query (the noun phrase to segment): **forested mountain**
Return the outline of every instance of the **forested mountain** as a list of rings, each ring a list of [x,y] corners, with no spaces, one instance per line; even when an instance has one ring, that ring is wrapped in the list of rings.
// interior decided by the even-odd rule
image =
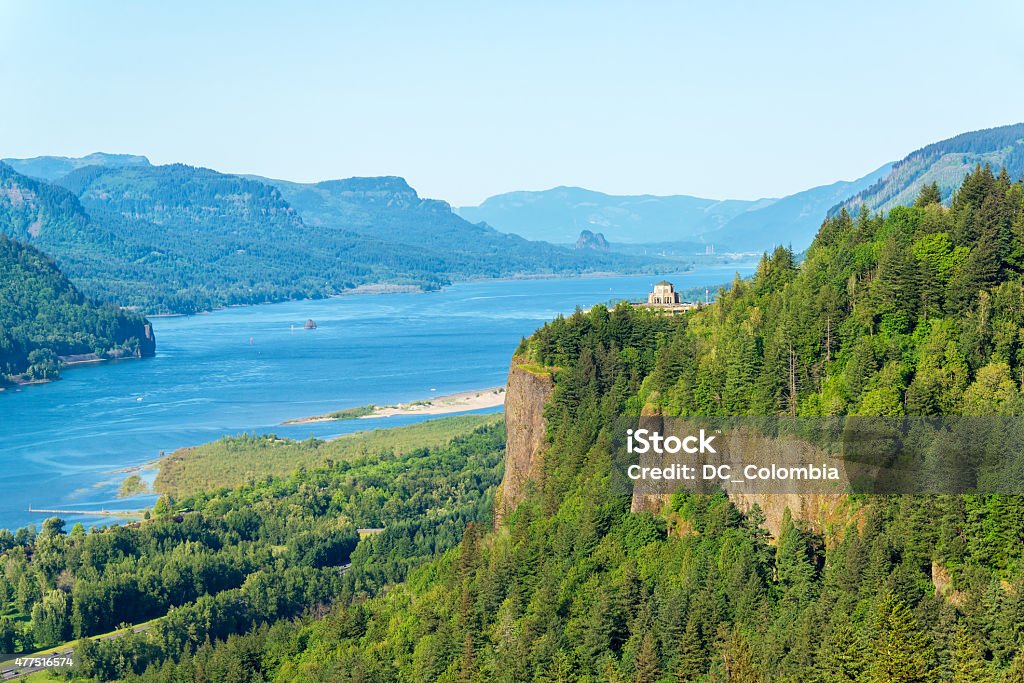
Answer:
[[[449,262],[456,276],[537,272],[579,271],[588,268],[611,271],[638,267],[644,262],[612,254],[580,254],[552,245],[545,241],[531,241],[517,235],[498,231],[485,224],[474,224],[455,214],[446,202],[421,198],[402,178],[394,177],[335,179],[310,185],[267,179],[299,213],[306,224],[326,230],[344,228],[366,237],[400,245],[429,250]],[[531,239],[550,240],[547,236]]]
[[[890,169],[887,165],[861,178],[813,188],[778,199],[716,201],[687,196],[613,196],[578,188],[562,187],[540,192],[515,192],[491,197],[477,207],[460,207],[457,212],[469,220],[485,221],[499,229],[528,237],[568,243],[574,241],[582,229],[600,230],[611,243],[644,244],[692,243],[691,250],[698,244],[714,244],[717,253],[771,250],[775,245],[791,245],[799,251],[809,245],[829,208],[875,182]]]
[[[147,321],[139,315],[127,312],[110,305],[100,305],[85,298],[44,254],[30,246],[0,235],[0,385],[17,380],[40,380],[57,378],[59,370],[59,356],[94,354],[99,357],[133,357],[154,355],[155,342]]]
[[[316,609],[295,620],[263,625],[318,599],[290,582],[287,568],[301,558],[284,531],[311,511],[347,521],[358,491],[326,496],[346,464],[186,502],[204,513],[177,526],[193,535],[212,533],[283,543],[276,581],[262,568],[241,585],[175,610],[154,632],[82,645],[77,650],[83,675],[145,681],[227,680],[398,681],[406,680],[577,681],[922,682],[995,683],[1024,677],[1024,504],[1017,496],[853,496],[826,526],[787,514],[771,539],[758,506],[740,509],[724,494],[675,494],[654,511],[631,512],[631,496],[612,488],[614,416],[645,411],[677,415],[904,415],[1020,415],[1024,339],[1024,185],[980,167],[969,176],[947,209],[935,187],[925,188],[914,207],[894,209],[885,216],[840,214],[826,221],[801,265],[782,247],[764,258],[756,275],[721,293],[717,302],[683,316],[665,316],[624,304],[557,319],[520,344],[518,368],[554,383],[543,417],[548,431],[514,506],[494,530],[468,523],[455,550],[451,536],[435,547],[441,556],[427,562],[419,532],[398,545],[362,540],[351,557],[353,582],[346,576],[329,612]],[[438,471],[456,472],[466,487],[466,462],[487,466],[488,440],[459,442]],[[45,635],[68,606],[65,589],[47,587],[32,625]],[[137,529],[86,535],[92,545],[169,533],[152,522]],[[41,562],[54,525],[40,537],[26,571],[57,572],[62,562]],[[387,557],[410,556],[420,560],[394,573],[364,573]],[[272,586],[296,586],[285,601]],[[477,483],[487,491],[496,479],[484,475]],[[408,577],[381,593],[382,581]],[[68,549],[84,541],[59,538]]]
[[[870,186],[841,203],[833,212],[842,207],[854,214],[862,203],[874,211],[887,211],[897,206],[912,204],[923,186],[934,183],[938,185],[943,201],[948,202],[966,175],[978,164],[988,164],[995,168],[1005,167],[1012,178],[1019,178],[1024,172],[1024,123],[964,133],[949,139],[934,143],[912,153],[892,167],[892,171]]]
[[[123,154],[110,154],[99,152],[82,157],[71,157],[47,156],[19,159],[12,158],[0,159],[20,174],[34,178],[52,182],[58,180],[77,169],[89,166],[141,166],[149,165],[149,160],[143,156]]]
[[[459,278],[640,269],[650,266],[650,259],[575,251],[504,234],[460,220],[441,202],[421,200],[400,179],[357,179],[324,184],[344,208],[330,224],[307,224],[276,188],[256,180],[183,165],[85,166],[60,177],[58,187],[23,175],[0,163],[0,232],[34,243],[52,256],[87,295],[156,312],[192,312],[227,305],[330,296],[366,283],[412,284],[431,290]],[[358,193],[334,188],[364,186]],[[381,191],[390,198],[378,202]]]

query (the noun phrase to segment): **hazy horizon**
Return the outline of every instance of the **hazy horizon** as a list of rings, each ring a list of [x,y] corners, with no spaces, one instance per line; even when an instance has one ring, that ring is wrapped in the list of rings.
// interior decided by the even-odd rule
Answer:
[[[425,197],[444,199],[454,206],[475,205],[494,194],[571,185],[610,194],[681,194],[721,199],[777,198],[812,187],[858,178],[923,146],[959,133],[1018,122],[1024,117],[1024,92],[1009,86],[1024,65],[1017,43],[1024,9],[1004,0],[962,10],[951,3],[864,4],[855,12],[808,3],[741,8],[568,3],[554,8],[537,2],[482,10],[470,4],[301,7],[184,3],[173,7],[0,0],[0,38],[7,49],[0,69],[11,103],[0,116],[0,157],[81,156],[97,151],[146,155],[155,164],[176,162],[303,182],[355,176],[401,175]],[[930,106],[942,92],[955,91],[942,107]]]

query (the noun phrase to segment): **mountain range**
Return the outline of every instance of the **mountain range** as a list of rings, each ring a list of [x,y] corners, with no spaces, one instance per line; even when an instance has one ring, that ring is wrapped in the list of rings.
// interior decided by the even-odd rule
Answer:
[[[521,238],[462,220],[443,202],[421,199],[401,178],[357,178],[306,185],[238,176],[180,164],[153,166],[143,158],[123,155],[90,155],[102,165],[61,158],[18,160],[0,166],[0,232],[46,251],[88,296],[154,312],[193,312],[222,306],[334,295],[361,285],[387,283],[433,289],[459,279],[542,274],[576,274],[600,271],[640,271],[654,266],[652,259],[562,247]],[[47,178],[22,175],[13,166],[42,173]]]
[[[2,161],[21,174],[49,182],[55,181],[65,176],[76,169],[88,166],[116,167],[131,166],[146,166],[151,165],[147,157],[127,154],[110,154],[98,152],[81,157],[43,156],[24,159],[3,159]]]
[[[574,243],[583,229],[602,233],[609,242],[624,244],[655,244],[688,243],[691,249],[703,251],[703,244],[713,244],[718,252],[762,251],[787,242],[804,249],[812,240],[830,207],[875,183],[890,170],[887,164],[862,178],[816,187],[780,199],[738,200],[716,200],[683,195],[611,195],[575,187],[561,187],[535,192],[525,191],[502,194],[489,198],[478,206],[457,208],[458,215],[475,222],[483,221],[499,229],[535,239],[544,239],[557,243]]]
[[[549,190],[511,192],[490,197],[479,205],[459,207],[457,213],[470,221],[483,221],[498,229],[557,243],[574,243],[583,229],[598,232],[621,251],[634,253],[638,250],[623,245],[657,245],[658,251],[667,251],[674,246],[687,253],[703,253],[706,245],[713,245],[715,252],[760,252],[778,245],[790,245],[799,252],[809,246],[825,217],[843,207],[855,212],[864,203],[872,210],[887,212],[896,206],[912,204],[924,184],[938,183],[943,200],[948,202],[953,192],[976,166],[1005,167],[1013,179],[1024,175],[1024,123],[965,133],[924,147],[896,163],[889,163],[860,178],[816,187],[778,199],[740,200],[715,200],[683,195],[611,195],[575,187],[557,187]]]
[[[352,178],[309,183],[230,174],[179,164],[153,166],[144,156],[98,153],[79,158],[49,156],[0,162],[0,233],[44,250],[86,296],[152,312],[193,312],[221,306],[329,296],[364,285],[385,283],[433,289],[461,279],[610,272],[655,272],[679,267],[678,259],[712,250],[718,254],[760,252],[785,244],[800,252],[808,246],[827,214],[864,205],[882,212],[913,201],[924,184],[936,183],[945,202],[968,171],[979,165],[1005,166],[1014,178],[1024,173],[1024,123],[959,135],[926,147],[855,180],[820,186],[777,199],[715,200],[683,195],[614,196],[574,187],[496,195],[476,207],[454,209],[444,201],[423,198],[401,177]]]

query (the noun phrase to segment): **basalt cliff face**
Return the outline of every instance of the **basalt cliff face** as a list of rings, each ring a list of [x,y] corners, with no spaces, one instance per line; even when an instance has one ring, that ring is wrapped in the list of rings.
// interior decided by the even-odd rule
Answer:
[[[519,356],[513,356],[508,378],[505,402],[505,416],[507,433],[506,460],[503,480],[498,490],[495,505],[495,525],[497,526],[522,499],[529,481],[540,482],[543,453],[546,443],[546,425],[543,415],[543,409],[553,390],[554,384],[551,372],[530,365],[527,360]]]
[[[757,504],[765,515],[764,527],[777,539],[783,525],[785,510],[789,510],[793,519],[802,521],[821,533],[846,527],[852,512],[847,495],[839,493],[822,493],[818,484],[810,483],[803,487],[793,482],[763,482],[756,485],[757,491],[744,490],[743,486],[727,491],[730,499],[741,511],[748,512]],[[719,449],[724,455],[715,456],[695,455],[691,464],[701,468],[704,464],[729,465],[734,472],[741,472],[744,465],[798,464],[805,462],[823,462],[828,459],[826,453],[813,445],[794,439],[765,437],[751,430],[738,430],[719,436]],[[671,495],[658,488],[652,493],[650,482],[638,481],[632,491],[631,512],[659,513],[669,501]],[[640,427],[663,434],[677,433],[671,418],[663,418],[649,406],[642,413]],[[833,462],[839,469],[841,481],[846,482],[849,476],[842,463]],[[669,464],[675,458],[670,458],[664,463],[651,463],[657,465]],[[746,454],[756,454],[755,463]]]
[[[504,477],[497,493],[495,508],[495,526],[499,525],[523,498],[530,483],[541,484],[543,456],[547,444],[544,408],[553,391],[554,381],[550,371],[530,364],[525,358],[517,356],[512,359],[505,402],[505,414],[507,433],[506,459]],[[738,508],[747,512],[756,504],[765,514],[765,528],[776,538],[782,527],[785,512],[788,508],[792,517],[823,533],[844,528],[856,513],[846,495],[811,492],[800,493],[790,491],[749,493],[732,491],[728,494]],[[670,494],[649,492],[639,485],[633,489],[631,511],[659,513],[670,499]],[[762,443],[746,444],[747,448],[735,450],[762,454],[765,463],[782,460],[779,451],[786,446],[776,440],[764,439]],[[643,426],[656,430],[662,418],[653,410],[645,409],[642,419]]]

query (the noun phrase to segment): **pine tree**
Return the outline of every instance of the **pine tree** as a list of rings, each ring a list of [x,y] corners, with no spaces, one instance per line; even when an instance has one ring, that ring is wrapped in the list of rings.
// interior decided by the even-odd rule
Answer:
[[[935,680],[936,674],[932,664],[934,656],[931,645],[923,634],[918,630],[916,621],[907,606],[890,592],[882,596],[877,607],[873,626],[875,635],[871,650],[870,663],[867,672],[867,683],[923,683]]]
[[[460,683],[470,683],[473,679],[476,664],[474,646],[472,634],[467,633],[464,639],[458,679]]]
[[[816,669],[823,683],[854,683],[858,680],[865,666],[863,643],[846,619],[836,619],[827,633],[818,654]]]
[[[777,544],[776,557],[776,571],[778,583],[783,587],[785,594],[801,601],[809,597],[815,573],[815,569],[810,559],[810,551],[803,532],[796,527],[788,507],[784,513],[782,525]]]
[[[639,652],[637,657],[635,683],[656,683],[660,674],[660,664],[654,638],[649,630],[644,633]]]
[[[679,651],[674,670],[674,675],[679,683],[689,683],[698,680],[704,673],[706,669],[706,657],[696,622],[692,617],[688,622],[684,633],[679,644]]]
[[[932,183],[923,185],[914,204],[915,207],[924,207],[933,204],[937,204],[941,202],[941,193],[937,181]]]
[[[952,683],[985,683],[991,680],[991,675],[985,664],[979,644],[965,626],[961,624],[957,628],[954,644],[952,667]]]
[[[763,679],[755,663],[755,658],[749,643],[738,625],[725,632],[720,650],[727,683],[762,683]]]

